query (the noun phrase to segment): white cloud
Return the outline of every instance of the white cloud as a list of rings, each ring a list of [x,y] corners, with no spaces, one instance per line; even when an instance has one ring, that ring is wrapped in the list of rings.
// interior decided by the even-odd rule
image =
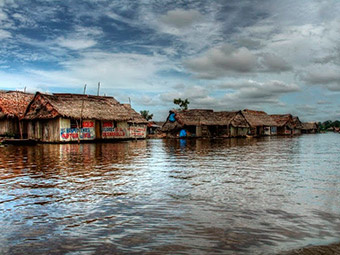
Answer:
[[[166,102],[172,102],[174,98],[182,98],[182,99],[186,98],[190,98],[190,100],[195,100],[204,98],[208,96],[209,92],[206,88],[201,86],[194,85],[192,86],[183,86],[180,90],[179,86],[175,86],[176,90],[161,94],[160,99]]]
[[[73,39],[69,38],[59,37],[56,41],[59,46],[65,47],[72,50],[80,50],[92,47],[96,45],[97,43],[95,40],[91,39]]]
[[[257,54],[252,52],[245,47],[239,48],[235,48],[229,44],[226,44],[221,47],[211,49],[206,52],[203,56],[197,57],[184,61],[184,65],[191,71],[195,73],[200,78],[211,79],[233,75],[238,74],[249,74],[257,72],[277,72],[277,73],[291,70],[291,66],[282,58],[272,53],[271,54],[267,53]]]
[[[222,47],[216,48],[211,49],[202,56],[201,57],[197,57],[184,61],[184,65],[191,71],[195,72],[199,78],[214,78],[226,76],[233,72],[240,73],[245,73],[254,71],[257,65],[257,60],[255,55],[245,48],[235,49],[230,45],[227,44]]]
[[[12,36],[10,32],[2,29],[0,29],[0,40],[8,38],[11,38]]]
[[[325,65],[316,65],[311,67],[305,71],[300,75],[300,77],[308,86],[308,84],[313,85],[318,85],[322,87],[324,87],[332,91],[340,91],[340,77],[339,66],[332,65],[328,65],[324,64]]]
[[[284,105],[279,99],[282,95],[286,94],[300,91],[300,88],[295,84],[287,84],[281,81],[270,81],[263,83],[250,80],[245,82],[241,83],[237,86],[234,85],[233,88],[239,88],[235,91],[224,95],[223,102],[230,107],[234,107],[242,109],[243,108],[254,108],[259,109],[263,108],[266,104],[270,104],[274,106]],[[228,87],[225,83],[223,87]]]
[[[74,31],[69,32],[67,36],[62,36],[56,39],[55,41],[59,46],[67,48],[73,50],[81,50],[93,47],[97,45],[97,41],[93,39],[95,38],[99,38],[103,35],[103,31],[99,28],[95,27],[91,27],[75,26],[73,30]]]
[[[260,70],[262,69],[264,72],[275,72],[279,73],[281,72],[290,71],[292,68],[284,59],[272,53],[271,54],[267,53],[265,53],[260,56],[259,60],[262,66],[262,67]]]
[[[176,90],[161,94],[160,97],[163,102],[171,103],[174,98],[188,98],[190,102],[190,108],[209,108],[217,110],[238,110],[246,108],[262,109],[267,105],[275,105],[276,109],[285,105],[280,100],[280,96],[287,94],[300,91],[300,88],[295,84],[287,84],[281,81],[270,81],[263,83],[251,80],[246,81],[235,83],[225,84],[215,87],[193,86],[186,86],[180,89],[176,86]],[[213,96],[215,91],[221,89],[229,89],[229,92],[220,97]]]
[[[176,10],[171,10],[169,11],[164,15],[160,17],[161,22],[169,26],[171,26],[175,27],[179,29],[182,28],[187,27],[200,20],[203,19],[203,18],[199,11],[195,10],[191,10],[175,9]]]
[[[190,9],[185,9],[176,8],[165,13],[162,12],[162,8],[153,10],[147,5],[143,5],[139,6],[139,27],[144,29],[146,28],[154,30],[154,34],[151,36],[155,39],[163,40],[168,37],[171,42],[171,46],[177,54],[191,55],[195,55],[199,52],[207,48],[209,48],[215,43],[222,40],[221,32],[223,24],[217,21],[215,16],[216,14],[215,3],[209,3],[210,9],[209,11],[204,8],[194,8],[195,3],[190,6],[194,7]]]
[[[71,59],[61,63],[63,70],[53,71],[44,71],[32,69],[29,72],[39,77],[43,83],[57,84],[67,87],[73,84],[97,84],[98,81],[102,81],[102,88],[122,88],[126,89],[131,88],[138,89],[142,89],[146,87],[150,88],[150,85],[155,73],[165,68],[165,58],[158,56],[149,56],[140,54],[108,53],[100,51],[84,52],[79,59]]]

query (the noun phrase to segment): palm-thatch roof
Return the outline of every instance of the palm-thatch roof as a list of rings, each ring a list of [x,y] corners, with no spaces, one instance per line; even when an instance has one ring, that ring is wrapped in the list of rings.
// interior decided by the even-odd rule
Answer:
[[[249,127],[248,123],[245,120],[242,115],[238,114],[241,112],[214,112],[213,110],[203,109],[192,109],[188,110],[171,110],[169,114],[175,114],[176,122],[166,121],[161,129],[166,132],[172,130],[178,129],[184,126],[198,126],[202,125],[207,126],[223,126],[232,125],[235,127]]]
[[[306,123],[302,123],[302,129],[305,130],[317,130],[318,128],[318,126],[316,122],[304,122]]]
[[[273,127],[278,126],[278,125],[274,119],[266,113],[263,111],[257,111],[246,109],[241,111],[243,115],[251,127],[265,126],[269,127]]]
[[[122,104],[128,112],[129,114],[130,119],[128,121],[129,123],[136,124],[147,124],[149,123],[142,115],[138,113],[132,108],[130,104]]]
[[[288,125],[292,122],[293,122],[293,116],[290,114],[273,114],[275,115],[270,115],[271,118],[274,119],[279,127],[283,126]]]
[[[73,94],[44,94],[37,92],[31,103],[28,107],[25,116],[26,119],[49,119],[57,117],[60,117],[76,119],[89,119],[106,120],[127,121],[131,121],[136,118],[137,113],[131,108],[128,110],[126,106],[120,104],[117,100],[112,97],[87,95]]]
[[[298,117],[299,116],[293,116],[293,122],[295,126],[295,128],[300,129],[304,128],[303,127],[303,124],[302,123]]]
[[[31,101],[33,99],[34,95],[29,93],[25,93],[20,91],[0,91],[0,118],[8,117],[11,118],[17,117],[18,118],[22,118],[25,112],[27,107]]]
[[[290,114],[274,114],[269,116],[276,122],[278,127],[288,126],[291,130],[292,129],[295,127],[295,122],[294,124],[293,116]]]
[[[222,111],[220,112],[216,112],[214,113],[215,117],[217,120],[217,124],[220,125],[231,125],[235,127],[245,128],[249,127],[249,125],[246,120],[242,115],[240,111],[226,112],[228,111]]]

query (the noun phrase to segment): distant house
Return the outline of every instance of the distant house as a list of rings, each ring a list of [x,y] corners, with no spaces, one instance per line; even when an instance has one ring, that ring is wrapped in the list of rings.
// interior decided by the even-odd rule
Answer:
[[[294,126],[293,117],[291,114],[284,114],[282,115],[277,114],[273,115],[270,115],[272,119],[274,119],[276,122],[278,126],[277,127],[277,134],[280,135],[292,135],[293,133]]]
[[[25,118],[28,122],[28,138],[38,140],[44,142],[65,142],[85,140],[111,139],[146,138],[146,121],[128,105],[120,104],[117,100],[112,97],[72,94],[56,94],[50,95],[37,92],[28,107],[25,114]]]
[[[277,134],[280,135],[296,135],[301,134],[302,123],[301,122],[297,116],[293,116],[290,114],[273,114],[275,115],[270,115],[272,119],[274,119],[276,122],[278,126],[277,127]]]
[[[293,121],[294,125],[293,134],[296,135],[302,134],[302,129],[303,125],[299,118],[297,117],[299,116],[293,116]]]
[[[160,125],[153,121],[149,121],[147,127],[147,134],[150,135],[156,134],[161,128],[163,124],[163,123]]]
[[[278,134],[277,133],[277,128],[278,124],[276,122],[273,118],[263,111],[257,111],[246,109],[241,111],[242,114],[246,120],[250,127],[250,134],[253,136],[274,135]]]
[[[25,122],[21,120],[24,115],[26,109],[29,104],[35,95],[18,91],[17,91],[1,91],[0,94],[0,136],[11,136],[19,138],[27,138],[27,126]]]
[[[306,123],[302,123],[302,130],[301,128],[302,133],[308,134],[312,133],[316,133],[319,132],[319,128],[317,123],[315,122],[304,122]]]
[[[181,111],[175,110],[171,110],[167,119],[162,128],[162,131],[166,133],[168,137],[184,137],[182,136],[191,137],[231,137],[246,136],[249,130],[249,126],[248,124],[240,112],[215,112],[212,110],[192,109],[190,110],[185,110]]]

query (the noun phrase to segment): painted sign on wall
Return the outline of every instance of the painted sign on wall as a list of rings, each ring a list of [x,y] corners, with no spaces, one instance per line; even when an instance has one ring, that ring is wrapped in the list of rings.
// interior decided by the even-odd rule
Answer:
[[[83,128],[66,128],[64,127],[60,128],[60,137],[62,141],[73,140],[78,140],[78,138],[81,140],[86,140],[95,139],[95,134],[94,121],[83,121]]]
[[[64,140],[77,140],[79,136],[79,139],[93,139],[95,138],[95,134],[94,129],[92,131],[91,128],[80,128],[82,129],[74,128],[61,128],[60,135],[61,133],[61,139]]]
[[[129,131],[131,139],[132,138],[145,138],[146,136],[146,126],[130,126]]]
[[[112,121],[104,121],[102,124],[102,138],[110,139],[111,138],[127,138],[128,136],[128,134],[125,128],[118,127],[114,127],[114,125]]]

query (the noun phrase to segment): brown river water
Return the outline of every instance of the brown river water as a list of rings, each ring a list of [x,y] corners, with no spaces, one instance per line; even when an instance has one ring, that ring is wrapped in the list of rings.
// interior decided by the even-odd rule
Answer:
[[[198,140],[146,140],[96,144],[44,144],[33,146],[8,146],[0,148],[0,254],[274,254],[312,244],[324,244],[340,241],[340,134],[327,134],[305,135],[294,137],[270,137],[254,139]]]

